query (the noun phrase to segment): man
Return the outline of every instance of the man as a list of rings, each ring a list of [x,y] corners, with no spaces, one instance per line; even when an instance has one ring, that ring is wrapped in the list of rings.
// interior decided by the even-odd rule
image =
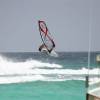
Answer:
[[[52,44],[52,47],[49,49],[47,45],[43,44],[39,47],[39,51],[41,52],[42,50],[50,53],[52,53],[50,52],[54,49],[52,48],[55,48],[55,44],[53,40],[51,40]],[[43,50],[43,49],[44,49],[45,50]]]

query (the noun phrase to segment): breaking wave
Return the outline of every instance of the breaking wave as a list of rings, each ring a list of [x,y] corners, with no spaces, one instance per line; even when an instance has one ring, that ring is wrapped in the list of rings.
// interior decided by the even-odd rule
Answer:
[[[11,60],[4,57],[0,56],[0,84],[17,83],[23,82],[36,81],[58,81],[75,80],[85,80],[85,75],[89,74],[94,75],[98,74],[99,70],[98,68],[91,69],[89,70],[85,68],[77,69],[79,70],[71,69],[64,69],[62,65],[54,63],[46,63],[41,61],[30,59],[32,60],[28,60],[24,62],[14,62]]]

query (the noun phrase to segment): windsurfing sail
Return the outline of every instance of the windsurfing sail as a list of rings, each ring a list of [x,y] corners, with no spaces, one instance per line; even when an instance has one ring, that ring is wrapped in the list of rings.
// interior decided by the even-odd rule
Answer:
[[[54,40],[53,40],[49,31],[45,22],[40,20],[38,22],[40,35],[41,37],[42,42],[43,42],[41,46],[39,47],[39,51],[44,50],[50,53],[55,47],[55,45]]]

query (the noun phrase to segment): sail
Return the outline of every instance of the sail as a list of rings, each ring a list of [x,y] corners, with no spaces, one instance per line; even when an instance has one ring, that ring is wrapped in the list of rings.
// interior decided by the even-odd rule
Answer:
[[[40,35],[43,43],[45,47],[47,50],[47,51],[52,50],[55,46],[54,40],[51,38],[51,35],[47,27],[45,22],[43,21],[38,20],[40,21],[38,21],[39,27]]]

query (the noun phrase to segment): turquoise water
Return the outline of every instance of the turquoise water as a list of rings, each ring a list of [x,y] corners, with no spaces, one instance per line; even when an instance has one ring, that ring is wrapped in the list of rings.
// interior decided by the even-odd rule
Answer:
[[[85,82],[83,81],[72,81],[56,82],[44,82],[38,81],[36,82],[23,83],[17,84],[12,84],[0,85],[0,99],[3,100],[85,100]]]

